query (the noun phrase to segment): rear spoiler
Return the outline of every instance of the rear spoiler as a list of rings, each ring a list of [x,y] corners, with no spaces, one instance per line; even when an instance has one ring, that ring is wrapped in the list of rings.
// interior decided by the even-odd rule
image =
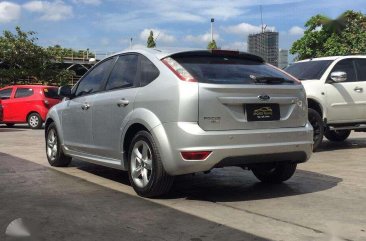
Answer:
[[[198,50],[196,51],[191,51],[181,52],[170,55],[170,57],[192,57],[197,56],[201,57],[220,56],[236,57],[241,59],[250,60],[258,62],[263,63],[265,62],[263,58],[259,57],[259,56],[244,52],[237,51],[223,50]]]

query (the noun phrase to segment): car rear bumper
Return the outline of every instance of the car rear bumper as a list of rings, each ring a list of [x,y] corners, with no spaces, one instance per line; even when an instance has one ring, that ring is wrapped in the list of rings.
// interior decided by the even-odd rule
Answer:
[[[179,122],[177,123],[166,123],[153,128],[152,132],[155,139],[158,144],[164,167],[170,175],[178,175],[198,172],[207,171],[215,167],[228,166],[244,166],[259,163],[287,161],[299,163],[307,161],[310,157],[312,153],[313,137],[313,131],[310,123],[304,127],[290,128],[268,129],[217,131],[205,131],[200,128],[197,123]],[[181,155],[181,151],[211,151],[211,153],[205,160],[189,161],[183,159]]]

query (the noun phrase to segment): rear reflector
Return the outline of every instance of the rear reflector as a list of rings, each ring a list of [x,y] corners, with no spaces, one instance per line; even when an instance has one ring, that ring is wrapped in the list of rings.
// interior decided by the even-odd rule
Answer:
[[[191,82],[197,82],[197,80],[182,66],[176,61],[173,59],[169,57],[166,58],[161,61],[180,79],[184,81]]]
[[[186,152],[181,152],[182,157],[186,160],[205,160],[211,153],[211,151],[184,151]]]

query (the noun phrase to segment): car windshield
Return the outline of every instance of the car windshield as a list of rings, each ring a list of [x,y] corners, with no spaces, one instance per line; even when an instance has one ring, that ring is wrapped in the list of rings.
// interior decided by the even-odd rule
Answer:
[[[44,94],[46,98],[57,99],[61,99],[61,98],[58,94],[58,88],[45,88],[44,90]]]
[[[287,72],[295,77],[300,80],[315,80],[313,79],[319,80],[322,76],[326,70],[333,61],[331,60],[321,60],[317,61],[299,62],[291,65],[284,69]]]
[[[179,63],[201,83],[228,84],[254,84],[258,83],[263,84],[292,84],[296,81],[288,75],[273,67],[267,64],[253,60],[240,58],[229,56],[187,56],[182,57],[173,57]],[[276,79],[281,81],[272,81]]]

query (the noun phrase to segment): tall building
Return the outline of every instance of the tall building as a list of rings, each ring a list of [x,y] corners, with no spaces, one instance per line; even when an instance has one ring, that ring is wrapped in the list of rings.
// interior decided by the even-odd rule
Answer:
[[[282,69],[288,66],[288,59],[289,51],[286,49],[280,49],[279,52],[279,58],[278,67]]]
[[[256,34],[252,34],[248,36],[248,52],[262,57],[265,61],[275,66],[278,66],[278,62],[279,48],[278,46],[279,34],[278,32],[267,31],[260,33]]]

